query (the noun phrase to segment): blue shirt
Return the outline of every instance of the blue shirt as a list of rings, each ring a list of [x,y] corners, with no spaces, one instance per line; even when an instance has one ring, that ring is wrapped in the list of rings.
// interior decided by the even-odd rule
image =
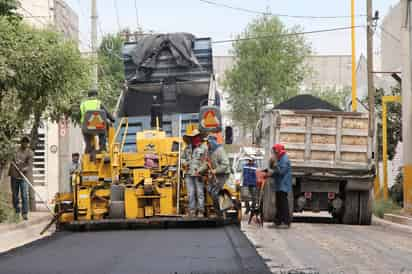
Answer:
[[[277,165],[272,176],[274,178],[275,182],[275,191],[290,192],[292,191],[292,178],[290,161],[289,160],[287,154],[285,154],[278,160]]]
[[[256,174],[256,165],[251,165],[245,164],[243,167],[243,186],[252,186],[256,187],[256,183],[257,179]]]

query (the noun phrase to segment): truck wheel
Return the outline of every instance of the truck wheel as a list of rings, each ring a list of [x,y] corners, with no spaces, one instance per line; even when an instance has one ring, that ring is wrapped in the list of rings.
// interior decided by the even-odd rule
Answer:
[[[342,218],[342,222],[345,224],[353,225],[358,224],[359,208],[359,192],[351,191],[347,191],[345,195],[344,208],[344,210]]]
[[[294,206],[294,193],[292,188],[292,191],[288,193],[288,200],[289,210],[290,222],[294,221],[293,220]]]
[[[359,224],[362,225],[370,225],[372,221],[372,198],[371,191],[361,191],[363,192],[359,192]]]
[[[266,222],[274,222],[276,213],[276,196],[273,187],[274,184],[273,179],[269,178],[265,183],[262,192],[263,190],[263,196],[262,194],[263,200],[262,209],[263,221]]]

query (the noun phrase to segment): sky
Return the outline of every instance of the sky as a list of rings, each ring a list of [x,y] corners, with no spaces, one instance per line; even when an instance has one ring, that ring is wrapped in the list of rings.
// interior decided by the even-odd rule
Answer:
[[[238,10],[234,10],[206,3],[201,0],[153,0],[149,1],[135,0],[97,0],[98,6],[98,37],[108,33],[113,33],[125,28],[136,29],[138,23],[145,31],[166,32],[189,32],[199,37],[211,37],[214,41],[234,38],[258,15]],[[297,16],[350,16],[351,0],[210,0],[210,1],[241,8],[259,11],[270,11],[270,13]],[[305,35],[315,54],[331,55],[344,54],[351,54],[351,36],[350,29],[340,31]],[[280,17],[283,23],[288,27],[299,25],[306,31],[345,27],[350,26],[350,17],[324,19]],[[90,0],[65,0],[79,15],[80,35],[83,50],[88,50],[86,45],[90,45]],[[356,29],[356,55],[366,54],[366,29],[362,27]],[[366,25],[366,20],[366,4],[366,0],[355,0],[356,14],[356,25]],[[395,5],[399,0],[373,0],[374,10],[379,10],[381,21],[391,6]],[[215,55],[230,55],[231,43],[225,44],[215,44],[213,50]],[[380,36],[388,34],[382,33],[378,29],[375,35],[375,51],[378,52]]]

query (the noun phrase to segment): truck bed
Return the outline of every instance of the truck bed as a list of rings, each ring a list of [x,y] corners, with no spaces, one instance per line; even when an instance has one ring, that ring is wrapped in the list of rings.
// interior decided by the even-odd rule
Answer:
[[[269,113],[265,113],[263,124],[263,134],[270,134],[270,138],[262,138],[268,140],[272,140],[266,146],[272,145],[275,143],[281,143],[285,145],[290,159],[292,163],[292,171],[295,173],[319,173],[341,175],[369,174],[372,169],[371,153],[372,139],[368,137],[368,114],[362,113],[323,111],[274,110]]]

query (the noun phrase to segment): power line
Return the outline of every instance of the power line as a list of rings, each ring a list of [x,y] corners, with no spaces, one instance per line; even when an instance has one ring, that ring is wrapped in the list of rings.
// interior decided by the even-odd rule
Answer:
[[[304,19],[330,19],[347,18],[351,18],[351,16],[350,15],[346,16],[316,16],[300,15],[278,14],[277,14],[270,12],[266,12],[254,10],[246,8],[232,6],[230,5],[209,0],[198,0],[201,2],[205,3],[219,7],[227,8],[228,9],[235,10],[252,14],[263,15],[271,15],[279,17],[297,18]],[[361,14],[359,15],[354,15],[357,17],[365,17],[366,15]]]
[[[236,39],[222,40],[214,41],[211,43],[215,44],[218,44],[234,42],[248,40],[253,40],[266,39],[275,37],[280,36],[278,37],[290,36],[305,35],[309,34],[322,33],[338,31],[352,29],[351,25],[348,27],[343,27],[327,29],[316,30],[303,32],[297,32],[281,34],[276,34],[268,35],[253,37],[248,37]],[[354,28],[358,28],[365,27],[364,25],[356,25],[358,26],[354,26]]]

